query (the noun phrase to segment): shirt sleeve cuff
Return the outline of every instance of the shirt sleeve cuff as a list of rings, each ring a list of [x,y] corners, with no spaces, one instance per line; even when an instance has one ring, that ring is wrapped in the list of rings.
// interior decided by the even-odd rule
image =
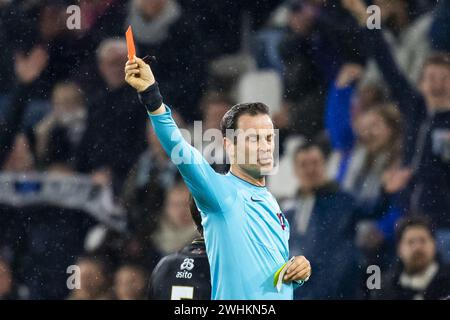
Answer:
[[[171,110],[168,106],[164,104],[165,108],[166,111],[164,113],[158,114],[152,114],[151,112],[147,111],[148,114],[150,118],[155,118],[163,116],[170,116],[171,114]]]

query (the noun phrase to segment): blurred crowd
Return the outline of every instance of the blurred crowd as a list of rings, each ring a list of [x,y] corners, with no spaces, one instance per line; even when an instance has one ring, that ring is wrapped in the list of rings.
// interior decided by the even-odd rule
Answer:
[[[374,0],[367,4],[361,0],[270,0],[242,1],[172,0],[80,0],[81,26],[73,31],[66,25],[70,0],[0,0],[0,184],[15,179],[7,191],[35,198],[49,176],[61,182],[76,177],[90,178],[94,191],[105,190],[102,207],[121,206],[127,227],[117,229],[97,216],[83,212],[82,205],[73,204],[65,206],[35,201],[26,204],[10,201],[13,195],[0,196],[0,299],[145,299],[149,276],[160,258],[181,249],[198,236],[189,211],[189,191],[160,145],[134,90],[124,82],[124,71],[127,55],[124,33],[129,24],[133,27],[138,56],[155,55],[157,59],[151,63],[166,104],[172,106],[178,126],[190,130],[194,121],[202,120],[203,129],[217,128],[224,113],[236,102],[253,98],[268,103],[279,135],[279,173],[268,177],[268,186],[284,210],[291,226],[291,255],[306,255],[311,262],[313,272],[310,280],[296,292],[296,299],[440,299],[450,295],[450,0]],[[366,7],[373,3],[381,9],[381,29],[368,29]],[[82,289],[70,290],[66,284],[69,265],[80,266]],[[381,289],[368,286],[368,267],[376,265],[381,271]],[[208,159],[217,171],[224,172],[227,168]]]

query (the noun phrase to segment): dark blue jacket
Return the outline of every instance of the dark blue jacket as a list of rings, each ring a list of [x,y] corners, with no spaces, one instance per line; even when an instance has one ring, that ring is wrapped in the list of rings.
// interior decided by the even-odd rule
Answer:
[[[285,214],[291,226],[290,247],[291,255],[304,255],[311,262],[312,274],[310,278],[301,289],[296,291],[296,299],[331,299],[354,298],[356,278],[358,273],[356,263],[356,252],[353,244],[354,234],[354,217],[355,209],[353,197],[339,190],[337,184],[331,183],[315,191],[315,204],[306,230],[303,235],[297,232],[296,209],[287,210]]]

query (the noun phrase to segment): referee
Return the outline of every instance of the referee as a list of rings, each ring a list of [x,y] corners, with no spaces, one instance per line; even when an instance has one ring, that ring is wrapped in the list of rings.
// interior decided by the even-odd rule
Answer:
[[[274,285],[274,275],[280,267],[289,260],[289,226],[276,200],[265,186],[265,175],[273,166],[274,138],[274,129],[267,106],[261,103],[246,103],[235,105],[224,115],[221,125],[225,150],[231,161],[230,171],[225,175],[216,173],[198,151],[184,140],[172,117],[170,108],[164,103],[150,66],[137,57],[127,62],[125,68],[125,80],[138,91],[141,102],[145,105],[156,134],[166,152],[177,166],[190,191],[201,214],[207,253],[211,270],[212,299],[258,299],[271,300],[280,299],[289,300],[293,299],[293,290],[309,278],[311,271],[310,263],[304,256],[294,257],[285,275],[280,291]],[[227,134],[233,130],[238,133],[232,138]]]

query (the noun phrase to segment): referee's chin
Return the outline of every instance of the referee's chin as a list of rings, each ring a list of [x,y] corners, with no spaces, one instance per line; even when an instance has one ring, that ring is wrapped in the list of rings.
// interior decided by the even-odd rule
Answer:
[[[271,163],[263,164],[265,165],[259,164],[257,170],[257,171],[260,178],[264,177],[271,174],[274,168],[273,163],[272,161]]]
[[[243,170],[247,174],[255,179],[259,179],[263,178],[271,173],[273,166],[271,163],[268,163],[263,165],[258,163],[259,164],[250,164],[240,165],[241,170]]]

